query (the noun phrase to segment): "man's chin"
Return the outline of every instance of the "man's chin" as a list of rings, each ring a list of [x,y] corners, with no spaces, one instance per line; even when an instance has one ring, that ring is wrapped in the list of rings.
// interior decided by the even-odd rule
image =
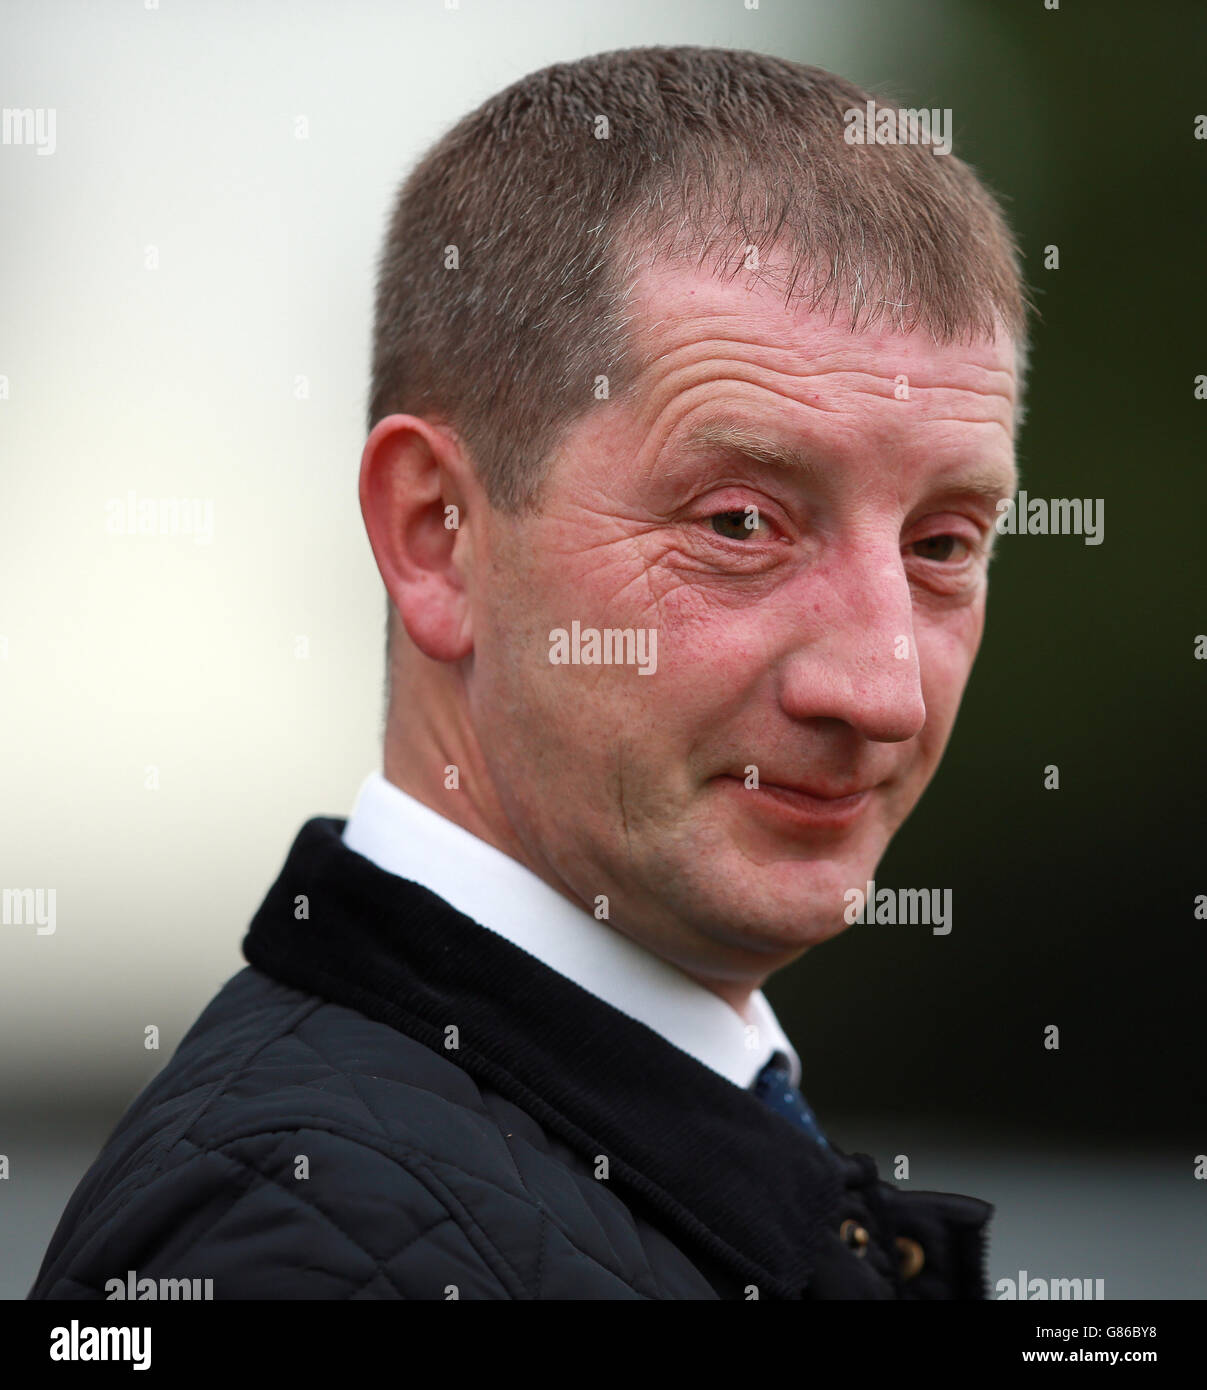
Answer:
[[[773,862],[759,867],[744,863],[728,873],[719,865],[700,888],[693,914],[695,928],[732,950],[765,958],[770,969],[779,968],[804,950],[830,940],[847,929],[846,908],[852,887],[862,890],[874,873],[875,860],[861,855]]]

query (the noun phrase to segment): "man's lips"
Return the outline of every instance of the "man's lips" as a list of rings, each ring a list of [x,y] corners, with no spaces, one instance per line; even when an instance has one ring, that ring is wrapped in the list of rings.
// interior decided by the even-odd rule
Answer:
[[[844,829],[855,821],[871,801],[871,795],[878,783],[861,786],[815,783],[807,784],[767,781],[760,776],[758,788],[747,788],[743,777],[727,775],[721,779],[751,798],[751,804],[802,825],[822,829]]]
[[[819,782],[809,784],[767,779],[760,779],[760,785],[796,793],[815,800],[836,802],[851,800],[867,791],[872,790],[875,784],[841,786]]]

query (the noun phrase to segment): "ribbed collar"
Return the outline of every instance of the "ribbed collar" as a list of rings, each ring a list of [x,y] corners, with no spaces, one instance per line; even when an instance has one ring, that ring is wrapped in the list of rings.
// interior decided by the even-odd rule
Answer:
[[[634,1020],[459,912],[426,889],[383,870],[342,843],[343,820],[318,817],[305,823],[242,944],[249,964],[284,983],[354,1009],[442,1053],[448,1026],[459,1029],[458,1066],[518,1105],[587,1160],[607,1154],[613,1180],[643,1197],[671,1231],[705,1251],[740,1280],[758,1285],[761,1297],[800,1298],[844,1187],[840,1163],[758,1100]]]

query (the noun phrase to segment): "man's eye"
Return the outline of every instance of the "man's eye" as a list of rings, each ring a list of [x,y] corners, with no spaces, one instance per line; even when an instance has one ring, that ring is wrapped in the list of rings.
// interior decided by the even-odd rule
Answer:
[[[720,512],[707,518],[715,532],[725,538],[743,541],[751,539],[761,532],[765,532],[769,529],[758,513],[757,508],[751,507],[746,509]]]
[[[953,559],[962,559],[968,550],[968,543],[960,537],[948,533],[927,538],[914,544],[912,548],[921,558],[938,562],[945,562]],[[963,547],[962,551],[957,554],[956,547]]]

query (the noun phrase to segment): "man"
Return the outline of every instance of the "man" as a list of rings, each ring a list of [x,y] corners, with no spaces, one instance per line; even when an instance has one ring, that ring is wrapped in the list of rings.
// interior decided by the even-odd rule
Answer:
[[[1014,245],[994,201],[966,166],[934,146],[847,138],[869,95],[832,75],[763,55],[691,48],[616,52],[537,73],[489,101],[441,140],[404,185],[381,261],[369,434],[359,480],[364,521],[390,599],[389,700],[383,774],[367,780],[350,819],[306,823],[243,944],[250,965],[227,984],[123,1120],[65,1212],[31,1296],[104,1298],[109,1281],[212,1278],[215,1298],[983,1298],[986,1203],[891,1185],[825,1133],[800,1092],[801,1064],[760,990],[767,977],[843,929],[849,890],[863,886],[939,764],[981,636],[996,501],[1014,494],[1013,440],[1026,319]]]

